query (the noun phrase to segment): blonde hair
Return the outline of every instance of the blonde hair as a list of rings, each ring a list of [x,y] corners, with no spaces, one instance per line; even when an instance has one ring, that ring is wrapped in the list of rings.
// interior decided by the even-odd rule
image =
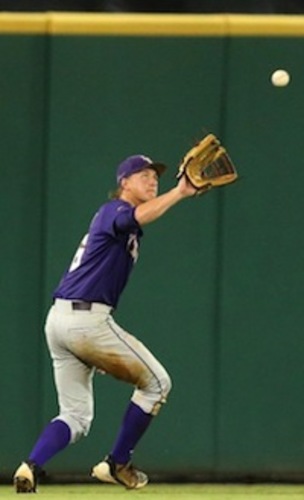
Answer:
[[[120,186],[114,190],[109,192],[108,197],[108,198],[113,200],[115,199],[119,199],[121,195],[122,191],[122,187]]]

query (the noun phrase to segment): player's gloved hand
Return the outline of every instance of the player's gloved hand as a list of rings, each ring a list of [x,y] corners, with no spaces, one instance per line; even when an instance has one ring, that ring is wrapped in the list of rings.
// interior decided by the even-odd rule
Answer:
[[[195,196],[197,193],[197,188],[195,188],[187,178],[184,174],[183,176],[181,176],[178,182],[177,187],[181,195],[186,198],[187,197]]]
[[[213,187],[220,187],[234,182],[238,177],[236,168],[226,150],[221,144],[218,138],[213,134],[208,134],[193,147],[189,150],[181,162],[177,176],[179,178],[186,177],[196,190],[196,194],[203,194]]]

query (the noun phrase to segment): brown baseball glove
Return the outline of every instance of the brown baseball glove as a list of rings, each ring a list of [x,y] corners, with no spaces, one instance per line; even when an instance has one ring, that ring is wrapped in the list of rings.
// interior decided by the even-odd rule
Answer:
[[[197,190],[197,194],[201,194],[213,187],[219,187],[234,182],[238,177],[235,165],[232,162],[226,150],[221,144],[218,138],[213,134],[209,134],[191,148],[187,153],[180,164],[177,177],[179,178],[184,174],[189,181]]]

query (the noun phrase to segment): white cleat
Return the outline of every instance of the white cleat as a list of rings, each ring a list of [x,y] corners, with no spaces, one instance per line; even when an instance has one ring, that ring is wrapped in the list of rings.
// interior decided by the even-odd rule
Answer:
[[[105,461],[103,461],[99,463],[92,469],[92,477],[96,478],[102,482],[117,484],[117,482],[113,476],[111,475],[109,462]]]
[[[148,482],[148,477],[145,473],[134,468],[134,467],[130,462],[126,464],[118,464],[114,462],[110,456],[108,456],[101,462],[94,467],[92,471],[92,476],[103,482],[115,484],[120,484],[124,486],[128,489],[139,489],[145,486]]]
[[[24,461],[18,468],[15,473],[13,479],[15,489],[17,493],[36,493],[37,478],[35,468],[35,466]]]

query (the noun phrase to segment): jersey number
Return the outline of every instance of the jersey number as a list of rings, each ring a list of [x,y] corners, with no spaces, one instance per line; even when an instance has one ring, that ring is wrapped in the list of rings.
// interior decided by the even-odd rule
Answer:
[[[73,258],[71,265],[70,264],[69,272],[73,271],[79,267],[81,263],[84,252],[87,244],[88,238],[88,234],[86,234],[82,240]]]

